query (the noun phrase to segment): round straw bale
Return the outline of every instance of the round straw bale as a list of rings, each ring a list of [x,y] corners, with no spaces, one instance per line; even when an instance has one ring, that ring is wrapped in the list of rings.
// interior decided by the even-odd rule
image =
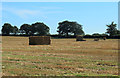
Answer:
[[[99,38],[94,38],[94,41],[99,41]]]

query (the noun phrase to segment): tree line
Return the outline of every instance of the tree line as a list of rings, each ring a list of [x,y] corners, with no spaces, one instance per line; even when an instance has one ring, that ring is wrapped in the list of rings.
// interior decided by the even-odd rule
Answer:
[[[102,34],[97,33],[93,33],[92,36],[111,36],[109,37],[116,36],[120,36],[120,30],[119,30],[115,27],[117,27],[117,23],[116,25],[113,21],[111,24],[105,26],[107,26],[106,32]],[[87,35],[89,35],[88,33]]]
[[[12,25],[8,23],[4,23],[3,27],[2,25],[2,29],[1,32],[2,30],[2,35],[21,35],[32,36],[36,35],[41,36],[50,35],[50,31],[49,33],[50,29],[49,26],[48,26],[42,22],[37,22],[30,25],[31,24],[24,24],[19,27],[21,28],[19,28],[16,26],[12,26]],[[70,21],[66,20],[66,21],[59,22],[58,24],[57,31],[59,36],[65,36],[67,37],[71,35],[75,36],[78,35],[85,35],[84,31],[83,30],[82,25],[76,22],[72,21]],[[110,23],[112,24],[106,25],[107,27],[106,32],[103,34],[95,33],[91,35],[94,36],[101,36],[99,35],[106,36],[106,35],[113,36],[120,36],[120,30],[119,30],[115,27],[118,25],[113,23],[115,22]],[[88,35],[90,34],[85,34]]]
[[[11,24],[7,23],[6,23],[2,26],[2,30],[0,31],[2,31],[2,35],[12,35],[10,34],[19,35],[36,35],[34,34],[39,35],[48,35],[49,34],[49,30],[50,30],[48,26],[43,23],[39,22],[37,22],[31,25],[29,24],[24,24],[20,26],[20,29],[17,28],[17,26],[12,26]]]

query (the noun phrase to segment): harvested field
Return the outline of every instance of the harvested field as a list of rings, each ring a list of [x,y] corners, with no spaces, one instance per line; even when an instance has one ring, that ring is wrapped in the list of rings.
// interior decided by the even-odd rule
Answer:
[[[2,51],[3,49],[2,58],[2,69],[3,73],[1,73],[5,76],[56,76],[54,75],[59,76],[117,76],[118,74],[118,40],[116,39],[110,39],[97,41],[97,42],[92,39],[84,39],[87,41],[83,42],[76,42],[76,39],[51,39],[51,44],[49,45],[29,45],[29,38],[27,37],[15,37],[3,36],[2,39]]]

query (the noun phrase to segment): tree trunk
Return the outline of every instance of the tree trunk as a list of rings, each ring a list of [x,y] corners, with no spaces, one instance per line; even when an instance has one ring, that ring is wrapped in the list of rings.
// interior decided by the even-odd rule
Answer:
[[[67,38],[68,36],[68,31],[66,34]]]
[[[76,33],[74,33],[74,36],[76,36]]]

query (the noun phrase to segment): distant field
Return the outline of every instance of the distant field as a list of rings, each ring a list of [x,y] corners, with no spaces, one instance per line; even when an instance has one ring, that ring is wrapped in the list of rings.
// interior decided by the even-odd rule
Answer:
[[[3,75],[6,76],[50,76],[117,76],[118,72],[118,67],[117,63],[118,59],[118,40],[116,39],[110,39],[97,41],[93,41],[93,39],[86,39],[87,41],[78,42],[77,43],[75,39],[51,39],[51,45],[28,45],[28,37],[8,37],[10,36],[4,37],[3,35],[2,40],[2,51],[3,49],[2,58],[2,62],[3,66],[2,67]]]

